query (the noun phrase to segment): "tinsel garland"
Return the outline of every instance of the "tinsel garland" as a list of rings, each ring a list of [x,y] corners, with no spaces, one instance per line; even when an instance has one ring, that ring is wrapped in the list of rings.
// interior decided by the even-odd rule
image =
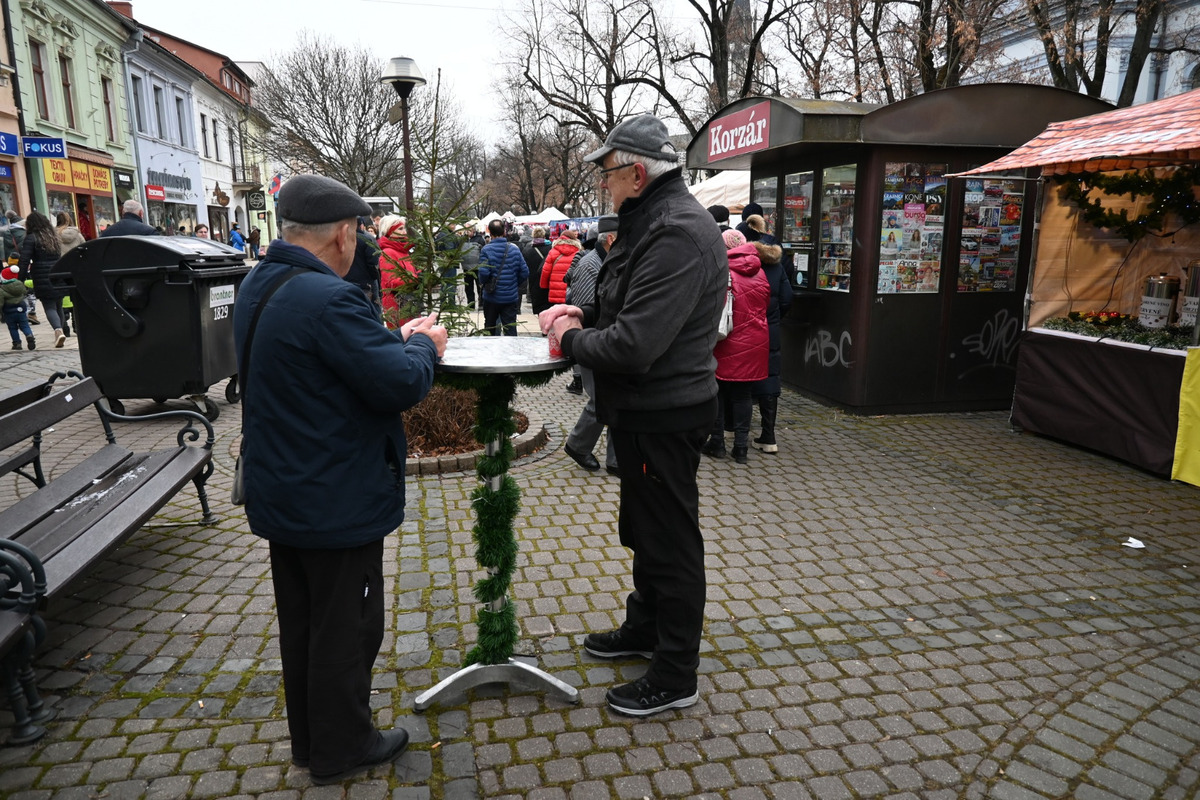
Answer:
[[[518,384],[529,387],[544,385],[556,372],[549,371],[529,374],[505,375],[474,375],[439,373],[437,382],[460,389],[474,389],[479,398],[474,436],[483,446],[499,441],[497,453],[481,456],[477,461],[477,475],[483,483],[472,492],[472,503],[476,516],[473,536],[476,546],[476,559],[479,566],[489,570],[489,575],[475,584],[474,595],[481,604],[477,617],[478,632],[477,643],[466,656],[465,664],[505,664],[513,654],[519,631],[514,606],[506,598],[516,565],[518,546],[512,525],[520,509],[520,492],[515,480],[506,474],[515,453],[510,439],[516,431],[511,405]],[[492,490],[491,481],[501,475],[500,489]],[[492,611],[492,603],[499,603],[499,611]]]
[[[1200,202],[1195,198],[1196,172],[1190,167],[1178,167],[1168,177],[1159,178],[1149,170],[1118,175],[1091,173],[1064,176],[1060,197],[1079,205],[1084,220],[1095,226],[1112,230],[1131,242],[1135,242],[1152,232],[1163,230],[1168,215],[1173,214],[1186,226],[1200,221]],[[1141,196],[1150,198],[1145,212],[1130,220],[1126,208],[1115,212],[1106,210],[1100,200],[1089,197],[1093,189],[1112,196],[1129,194],[1135,198]]]

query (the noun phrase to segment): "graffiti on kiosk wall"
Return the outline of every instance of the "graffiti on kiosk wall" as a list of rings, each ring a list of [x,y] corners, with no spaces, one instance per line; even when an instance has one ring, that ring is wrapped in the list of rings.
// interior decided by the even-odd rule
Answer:
[[[1001,309],[992,317],[985,321],[980,331],[963,338],[962,343],[967,349],[967,353],[981,356],[986,363],[976,365],[960,374],[960,378],[977,369],[1000,366],[1006,366],[1011,368],[1021,330],[1020,321],[1005,309]]]
[[[852,340],[850,331],[842,331],[838,337],[827,330],[821,329],[808,337],[805,349],[805,364],[815,359],[819,365],[826,368],[839,366],[849,368],[851,364],[849,357]]]

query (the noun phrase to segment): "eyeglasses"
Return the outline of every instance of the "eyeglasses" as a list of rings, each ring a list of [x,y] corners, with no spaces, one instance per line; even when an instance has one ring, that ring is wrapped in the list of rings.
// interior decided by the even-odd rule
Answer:
[[[608,168],[601,168],[598,172],[601,176],[605,176],[609,173],[626,167],[635,166],[636,162],[628,164],[624,164]]]

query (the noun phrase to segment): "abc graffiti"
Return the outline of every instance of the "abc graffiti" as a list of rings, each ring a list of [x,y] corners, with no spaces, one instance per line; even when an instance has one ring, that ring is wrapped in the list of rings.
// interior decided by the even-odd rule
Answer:
[[[849,354],[852,343],[852,338],[849,331],[842,331],[836,341],[831,331],[821,330],[808,338],[805,350],[805,364],[815,359],[823,367],[850,366]]]

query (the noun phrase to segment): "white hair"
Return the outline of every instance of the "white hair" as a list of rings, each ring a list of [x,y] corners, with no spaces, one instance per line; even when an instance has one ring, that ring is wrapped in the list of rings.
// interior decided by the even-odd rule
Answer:
[[[638,163],[642,163],[647,173],[647,180],[652,181],[680,165],[675,159],[656,159],[618,149],[613,149],[613,167]]]
[[[125,214],[132,214],[140,216],[143,211],[143,207],[139,201],[132,199],[125,201],[122,206],[122,212]]]
[[[285,219],[280,219],[280,234],[283,239],[290,242],[293,237],[308,237],[320,240],[332,237],[336,232],[339,226],[348,222],[352,224],[357,223],[353,217],[344,220],[326,223],[308,224]]]

